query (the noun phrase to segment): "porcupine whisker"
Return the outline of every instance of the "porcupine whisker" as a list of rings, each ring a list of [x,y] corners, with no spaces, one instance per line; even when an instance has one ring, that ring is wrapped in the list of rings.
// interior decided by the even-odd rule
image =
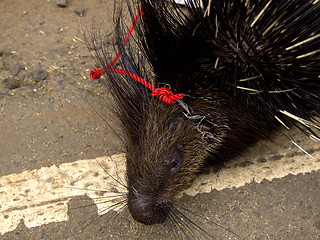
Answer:
[[[121,219],[125,217],[127,217],[128,216],[124,214],[120,214],[127,208],[127,204],[125,204],[118,208],[118,211],[109,211],[109,212],[105,214],[100,216],[101,221],[105,219],[105,218],[112,219],[112,221],[116,221],[121,222]],[[100,239],[97,237],[101,235],[104,233],[105,228],[101,227],[100,228],[100,233],[99,231],[96,235],[96,239]],[[119,218],[119,220],[116,219]],[[108,222],[110,221],[105,221]]]
[[[173,218],[179,219],[179,221],[178,223],[176,219],[176,224],[183,233],[188,239],[196,239],[196,232],[200,232],[199,231],[197,228],[197,226],[193,226],[193,223],[191,223],[187,221],[184,220],[187,219],[183,216],[179,216],[179,214],[173,210],[172,212],[174,212],[173,214]],[[204,236],[211,239],[215,239],[215,237],[210,235],[211,234],[205,234],[208,236]],[[201,232],[199,233],[202,235],[203,235]],[[190,236],[190,237],[188,236],[189,234]],[[195,232],[194,230],[195,228]]]
[[[63,187],[61,188],[75,189],[89,191],[99,192],[106,193],[119,193],[114,191],[97,189],[84,188],[76,187]],[[121,194],[125,194],[125,192],[120,192],[120,193]]]
[[[177,222],[177,220],[175,220],[177,226],[178,225],[180,229],[181,230],[182,230],[185,235],[187,235],[186,232],[190,233],[192,236],[195,232],[196,232],[200,234],[202,236],[207,238],[216,239],[215,237],[206,231],[200,226],[189,218],[184,214],[176,208],[172,208],[174,209],[170,210],[172,217],[180,220],[180,222]],[[196,239],[193,236],[192,237],[192,239]]]
[[[175,218],[174,219],[174,215],[173,217],[171,212],[168,216],[169,223],[173,223],[168,226],[170,226],[170,230],[168,231],[171,231],[173,233],[174,237],[174,239],[179,239],[178,234],[178,232],[180,228],[175,225],[178,225]]]
[[[234,232],[218,223],[214,222],[211,220],[196,213],[192,211],[181,206],[182,205],[175,204],[175,208],[177,209],[179,208],[195,216],[199,217],[199,218],[204,220],[217,226],[218,227],[219,227],[227,231],[240,238],[242,237],[240,236]]]
[[[106,174],[109,176],[116,182],[121,186],[126,189],[127,189],[127,185],[122,181],[118,174],[118,171],[116,171],[117,178],[113,177],[100,163],[96,160],[96,161]],[[112,159],[112,156],[109,157]]]
[[[126,199],[126,192],[122,192],[105,190],[90,189],[86,188],[70,187],[65,187],[63,188],[73,189],[77,189],[86,191],[90,191],[104,193],[108,193],[117,194],[115,195],[104,196],[96,197],[90,197],[90,199],[95,200],[101,199],[105,199],[109,198],[109,200],[107,200],[100,202],[96,202],[92,204],[84,206],[72,208],[73,209],[81,208],[84,207],[88,207],[93,205],[100,204],[104,203],[117,201],[122,199]],[[86,198],[80,198],[80,200],[89,200]]]
[[[101,201],[99,202],[95,202],[95,204],[101,204],[111,202],[117,201],[123,199],[121,200],[125,200],[126,194],[127,193],[121,194],[120,194],[116,196],[105,196],[90,198],[94,200],[99,200],[111,198],[108,200]]]
[[[172,204],[172,209],[170,209],[170,219],[183,233],[189,240],[190,238],[187,233],[188,233],[191,235],[195,234],[194,233],[193,229],[201,235],[208,238],[209,237],[212,239],[216,239],[216,238],[207,232],[201,227],[200,226],[185,215],[179,210],[174,206]],[[191,239],[197,239],[193,236],[191,236]],[[178,218],[179,222],[177,220]]]
[[[172,223],[170,226],[170,230],[168,232],[172,233],[174,239],[179,239],[176,226],[175,226],[176,224],[172,218],[171,214],[169,214],[168,217],[168,222]]]
[[[115,170],[116,176],[116,180],[117,178],[120,183],[121,183],[120,186],[123,187],[126,191],[128,187],[124,179],[121,179],[121,178],[118,173],[119,173],[118,169],[118,165],[116,161],[114,161],[115,163],[115,168],[116,172]],[[109,157],[113,160],[112,156]]]
[[[119,215],[127,206],[127,200],[125,199],[117,203],[112,206],[109,207],[101,210],[101,211],[97,214],[103,218],[109,217],[114,218],[114,217]],[[111,211],[111,210],[115,210],[116,211]]]
[[[119,185],[114,185],[112,182],[110,185],[109,183],[109,187],[111,185],[117,189],[117,191],[106,189],[92,189],[88,188],[72,187],[64,187],[62,188],[75,189],[87,191],[90,191],[104,193],[110,193],[120,195],[124,195],[128,192],[122,192],[118,191],[117,187],[119,187]],[[109,175],[114,181],[114,178],[109,174]],[[123,186],[121,185],[120,185],[121,187]],[[126,187],[125,189],[127,189]]]
[[[99,192],[104,193],[108,193],[117,194],[114,196],[105,196],[94,198],[90,198],[94,200],[99,199],[108,199],[106,200],[97,202],[81,207],[89,207],[94,205],[103,204],[110,202],[114,202],[117,201],[117,202],[106,208],[99,211],[99,213],[95,214],[85,221],[79,224],[75,229],[75,230],[79,227],[84,224],[82,228],[82,230],[93,223],[98,219],[99,219],[101,215],[111,216],[110,214],[104,214],[104,212],[108,212],[108,213],[112,210],[118,209],[119,210],[117,211],[112,211],[115,212],[111,215],[118,214],[118,211],[119,211],[127,206],[126,192],[124,192],[112,191],[103,189],[103,190],[83,188],[76,188],[70,187],[68,188],[79,189],[89,191]],[[120,179],[119,175],[117,175],[118,180],[110,174],[97,160],[96,161],[106,174],[112,178],[116,183],[119,183],[115,187],[121,186],[127,189],[125,185]]]
[[[120,194],[117,196],[108,196],[94,197],[90,197],[90,199],[95,200],[105,199],[108,198],[112,198],[112,199],[105,202],[110,202],[123,198],[125,198],[125,194],[126,196],[125,192],[124,194]],[[83,200],[89,200],[89,199],[85,197],[81,198],[81,197],[78,199]],[[102,203],[104,202],[96,202],[93,204],[97,204]],[[84,207],[86,207],[85,205]]]
[[[70,208],[72,209],[78,209],[90,207],[100,204],[106,204],[104,203],[114,202],[120,200],[122,200],[118,202],[124,201],[126,196],[124,194],[123,196],[115,197],[111,198],[113,199],[107,200],[106,200],[98,202],[95,201],[94,203],[85,205],[83,206],[75,207]],[[103,199],[109,198],[109,196],[103,196],[105,197],[94,198],[86,199],[82,198],[82,199],[80,198],[81,201],[86,200],[90,201],[91,199],[94,200],[101,199],[105,198]]]
[[[119,207],[117,211],[110,211],[107,213],[103,215],[101,215],[101,222],[103,219],[105,222],[109,222],[111,218],[112,221],[121,222],[123,218],[127,218],[129,216],[125,214],[123,214],[126,208],[127,208],[127,204],[125,202],[125,204],[120,207]],[[99,236],[103,234],[106,228],[100,227],[100,231],[99,235],[97,232],[96,236]],[[101,238],[97,238],[95,239],[99,239]],[[105,221],[106,218],[107,221]]]
[[[171,209],[170,213],[172,213],[168,216],[172,223],[176,226],[177,226],[177,229],[181,229],[180,230],[188,240],[189,239],[191,238],[187,235],[190,234],[189,231],[185,231],[187,230],[189,229],[187,229],[185,230],[185,227],[183,222]],[[177,220],[178,218],[180,221],[179,223]]]
[[[101,215],[97,213],[91,216],[89,220],[87,220],[87,223],[83,222],[78,225],[77,228],[79,228],[83,223],[84,225],[81,229],[81,231],[85,231],[83,230],[85,229],[94,223],[99,222],[97,221],[102,221],[102,219],[106,217],[106,216],[112,218],[112,217],[115,218],[114,213],[115,212],[117,211],[114,211],[113,214],[107,215],[109,214]],[[96,237],[100,234],[99,230],[96,235]],[[109,213],[111,213],[110,210]]]
[[[181,238],[181,236],[180,231],[186,239],[196,239],[196,236],[193,235],[195,235],[194,232],[190,232],[190,230],[184,225],[186,224],[182,222],[184,221],[175,214],[176,213],[171,213],[168,217],[171,222],[173,227],[172,226],[172,231],[176,237],[175,239],[177,239]]]
[[[80,223],[79,224],[79,225],[74,228],[73,231],[77,230],[81,225],[85,225],[82,227],[82,231],[100,218],[102,217],[104,218],[110,215],[108,215],[109,212],[112,217],[115,214],[120,214],[118,213],[120,212],[116,211],[111,212],[111,210],[119,209],[124,209],[122,208],[126,207],[126,201],[125,199],[123,200],[118,202],[112,205],[107,208],[103,209],[98,213],[93,214],[93,215],[86,220]],[[103,213],[106,212],[105,214]],[[120,208],[119,207],[120,205]]]

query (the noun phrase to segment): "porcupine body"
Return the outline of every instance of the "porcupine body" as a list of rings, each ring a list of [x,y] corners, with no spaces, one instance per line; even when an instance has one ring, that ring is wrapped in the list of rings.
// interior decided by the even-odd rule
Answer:
[[[168,85],[174,93],[185,93],[182,102],[169,105],[150,95],[150,91],[133,79],[114,73],[107,73],[106,81],[115,102],[114,110],[123,126],[123,141],[127,156],[127,204],[132,217],[143,224],[163,223],[174,208],[174,200],[180,192],[191,185],[197,174],[207,162],[224,161],[243,150],[252,142],[280,125],[290,128],[296,125],[302,132],[318,137],[313,129],[318,127],[317,121],[320,111],[320,0],[221,0],[203,1],[202,8],[193,1],[189,1],[186,8],[181,8],[174,3],[163,0],[142,0],[140,1],[128,1],[128,9],[132,16],[142,7],[142,15],[135,29],[134,41],[123,47],[122,43],[126,30],[120,11],[116,20],[116,27],[118,46],[121,51],[120,60],[122,68],[136,74],[153,83],[156,87]],[[100,41],[95,37],[91,43],[96,50],[96,59],[102,69],[109,64],[109,59]]]

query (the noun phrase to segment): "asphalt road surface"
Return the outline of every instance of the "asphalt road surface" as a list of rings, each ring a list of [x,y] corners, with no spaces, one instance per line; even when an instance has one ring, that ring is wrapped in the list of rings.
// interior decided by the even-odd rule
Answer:
[[[144,226],[134,221],[125,209],[112,207],[112,195],[97,190],[111,189],[120,193],[124,191],[105,171],[124,179],[124,158],[119,140],[109,126],[117,127],[107,109],[105,99],[109,92],[99,82],[88,79],[88,70],[94,68],[94,63],[83,41],[83,32],[91,28],[93,19],[98,22],[103,19],[106,31],[112,33],[113,0],[71,1],[63,8],[57,6],[56,1],[20,0],[1,0],[0,8],[0,154],[0,239],[161,239],[183,239],[187,238],[206,239],[199,231],[200,227],[217,239],[320,239],[320,144],[297,132],[292,133],[295,142],[314,157],[309,156],[279,133],[252,146],[246,153],[229,163],[207,169],[181,197],[178,202],[181,211],[199,226],[193,229],[191,224],[177,226],[168,220],[164,225]],[[114,42],[111,36],[108,44],[112,50]],[[192,215],[181,208],[192,210]]]

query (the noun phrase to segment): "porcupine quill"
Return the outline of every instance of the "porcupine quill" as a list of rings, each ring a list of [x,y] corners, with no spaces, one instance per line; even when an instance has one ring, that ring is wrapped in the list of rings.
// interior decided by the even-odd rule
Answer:
[[[202,7],[194,1],[188,1],[183,9],[173,2],[162,0],[143,0],[139,1],[129,0],[126,5],[133,20],[141,7],[143,12],[135,27],[133,39],[124,46],[123,41],[127,28],[121,6],[117,9],[115,18],[117,46],[121,53],[118,60],[122,69],[141,77],[156,87],[169,86],[174,93],[183,93],[184,97],[173,105],[167,104],[152,96],[147,88],[130,77],[107,71],[105,75],[105,83],[112,94],[115,104],[113,109],[122,126],[127,170],[126,180],[127,196],[126,204],[133,218],[139,222],[148,225],[162,223],[168,219],[175,222],[175,201],[178,194],[191,185],[196,176],[206,165],[228,160],[241,152],[258,139],[283,126],[289,131],[286,135],[290,140],[290,129],[295,126],[304,133],[318,140],[320,105],[320,0],[210,0],[202,1]],[[88,44],[91,49],[95,49],[95,59],[101,69],[107,70],[110,60],[100,35],[92,34]]]

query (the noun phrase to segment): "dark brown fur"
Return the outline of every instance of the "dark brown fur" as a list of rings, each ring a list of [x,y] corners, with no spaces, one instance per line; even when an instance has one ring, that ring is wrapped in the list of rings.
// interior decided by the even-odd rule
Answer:
[[[262,41],[264,37],[273,37],[271,30],[266,31],[269,25],[263,26],[266,21],[258,22],[250,28],[248,22],[253,21],[268,1],[249,1],[248,6],[241,0],[213,1],[212,8],[216,8],[217,18],[212,14],[205,19],[204,10],[196,6],[189,6],[190,19],[175,5],[160,1],[140,1],[144,10],[140,25],[136,27],[136,42],[132,42],[123,47],[122,42],[126,29],[120,13],[116,23],[118,46],[122,51],[120,60],[122,68],[141,76],[158,87],[163,83],[171,86],[173,91],[185,93],[183,101],[190,113],[177,103],[171,106],[150,96],[149,90],[131,78],[110,73],[106,74],[106,84],[111,92],[115,102],[114,111],[122,124],[124,144],[127,156],[127,202],[130,213],[138,221],[145,224],[163,223],[172,211],[177,195],[192,184],[197,174],[209,162],[225,161],[242,151],[254,141],[279,125],[276,116],[289,126],[294,125],[294,120],[287,116],[279,114],[279,110],[295,111],[298,116],[312,122],[314,115],[319,113],[319,88],[316,79],[320,74],[318,53],[305,60],[309,64],[310,74],[303,75],[304,68],[300,71],[298,67],[303,67],[296,57],[312,51],[308,48],[292,52],[285,50],[287,45],[283,44],[269,46],[268,40]],[[96,50],[96,59],[102,68],[108,65],[109,61],[101,36],[93,35],[90,47]],[[288,11],[292,11],[292,16],[297,7],[310,9],[314,14],[318,14],[319,2],[316,7],[306,1],[302,4],[293,0]],[[287,5],[286,0],[273,3],[265,14],[270,17],[267,24],[274,23],[273,12]],[[299,41],[309,38],[319,32],[320,25],[318,20]],[[294,40],[304,26],[302,19],[289,34],[285,36]],[[128,4],[130,13],[134,16],[140,6],[134,1]],[[287,22],[281,27],[275,28],[275,34],[280,34],[282,29],[291,29],[291,22]],[[316,39],[312,46],[315,51],[320,41]],[[219,38],[215,36],[215,27],[219,25]],[[291,62],[300,65],[287,69]],[[286,57],[281,58],[281,53],[276,51],[285,51]],[[255,80],[237,81],[258,76]],[[137,46],[142,50],[142,54],[136,50]],[[307,125],[306,130],[313,132]],[[303,77],[304,87],[300,81]],[[302,103],[301,99],[305,99],[306,103]],[[253,88],[247,92],[246,88]],[[280,90],[277,94],[271,93]]]

